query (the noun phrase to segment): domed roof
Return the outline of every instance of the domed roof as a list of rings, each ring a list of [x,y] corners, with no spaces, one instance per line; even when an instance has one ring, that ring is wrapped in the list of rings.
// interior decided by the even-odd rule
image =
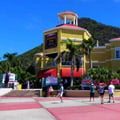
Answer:
[[[72,20],[74,16],[75,17],[78,18],[78,15],[76,13],[69,11],[65,11],[58,14],[58,16],[62,19],[64,19],[64,15],[66,15],[68,20]]]

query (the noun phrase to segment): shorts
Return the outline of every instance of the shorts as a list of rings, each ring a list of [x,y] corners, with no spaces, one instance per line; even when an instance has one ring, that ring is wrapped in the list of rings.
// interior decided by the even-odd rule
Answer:
[[[108,97],[113,97],[113,93],[112,93],[108,95],[110,96]]]
[[[94,97],[94,93],[90,93],[90,97]]]
[[[63,92],[59,92],[58,95],[60,97],[64,96],[63,95]]]
[[[103,96],[104,94],[105,93],[100,93],[100,96]]]

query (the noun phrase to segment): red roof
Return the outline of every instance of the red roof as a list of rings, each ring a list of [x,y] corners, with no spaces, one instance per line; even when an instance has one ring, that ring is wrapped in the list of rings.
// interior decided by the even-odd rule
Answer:
[[[69,24],[63,24],[56,27],[63,28],[69,28],[82,30],[87,30],[83,28],[75,25]]]
[[[112,38],[114,39],[110,39],[110,41],[117,41],[115,40],[119,41],[120,39],[120,38]]]

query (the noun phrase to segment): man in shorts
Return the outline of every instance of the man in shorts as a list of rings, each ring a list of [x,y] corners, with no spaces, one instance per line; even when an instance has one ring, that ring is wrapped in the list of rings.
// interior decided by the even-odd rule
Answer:
[[[108,102],[110,103],[111,101],[111,97],[112,99],[114,104],[115,100],[114,102],[114,93],[115,87],[112,82],[111,82],[109,86],[108,87],[109,100]]]
[[[94,97],[96,86],[92,83],[90,86],[90,101],[91,103],[91,99],[92,97],[94,102]]]
[[[60,89],[58,91],[58,95],[56,96],[60,97],[61,102],[63,102],[62,98],[64,91],[64,89],[63,84],[60,84]]]

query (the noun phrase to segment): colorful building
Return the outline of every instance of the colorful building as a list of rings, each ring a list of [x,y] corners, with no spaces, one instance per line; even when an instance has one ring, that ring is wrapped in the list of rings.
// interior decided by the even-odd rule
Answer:
[[[71,70],[71,61],[63,61],[62,58],[59,64],[57,64],[53,61],[56,57],[60,55],[60,53],[67,49],[66,48],[66,47],[60,44],[61,42],[69,38],[70,39],[76,44],[81,44],[82,40],[85,39],[89,39],[91,36],[91,34],[85,29],[78,26],[78,15],[75,13],[70,11],[66,11],[58,14],[60,24],[53,28],[48,30],[44,31],[43,53],[36,53],[35,57],[36,61],[36,65],[37,77],[40,78],[44,78],[50,76],[66,78],[70,78]],[[120,64],[120,38],[114,38],[116,39],[111,39],[109,44],[105,44],[105,46],[100,46],[97,44],[94,48],[92,52],[92,66],[95,67],[101,66],[105,66],[114,70],[118,69]],[[88,61],[84,55],[81,68],[77,72],[75,68],[74,71],[74,78],[79,78],[88,68]]]
[[[44,41],[43,45],[44,45],[43,53],[38,53],[35,55],[36,61],[36,68],[38,75],[37,74],[38,78],[39,78],[51,76],[66,78],[70,78],[71,65],[70,61],[65,61],[61,60],[59,64],[56,64],[54,61],[55,58],[60,55],[60,53],[67,49],[66,48],[66,47],[60,44],[61,42],[69,38],[70,39],[76,44],[81,44],[81,43],[83,39],[87,39],[91,37],[91,34],[85,29],[78,26],[78,16],[76,13],[68,11],[64,11],[66,12],[59,13],[58,15],[60,23],[60,24],[53,28],[48,30],[44,31]],[[84,62],[79,70],[80,71],[76,71],[76,69],[74,69],[74,78],[80,77],[85,71],[85,62]],[[83,57],[84,59],[84,56]]]
[[[105,44],[105,46],[101,46],[97,45],[96,48],[95,46],[92,52],[92,63],[93,67],[102,66],[104,66],[113,70],[113,71],[117,71],[119,69],[120,63],[120,38],[112,38],[114,39],[111,39],[110,38],[109,43]]]

